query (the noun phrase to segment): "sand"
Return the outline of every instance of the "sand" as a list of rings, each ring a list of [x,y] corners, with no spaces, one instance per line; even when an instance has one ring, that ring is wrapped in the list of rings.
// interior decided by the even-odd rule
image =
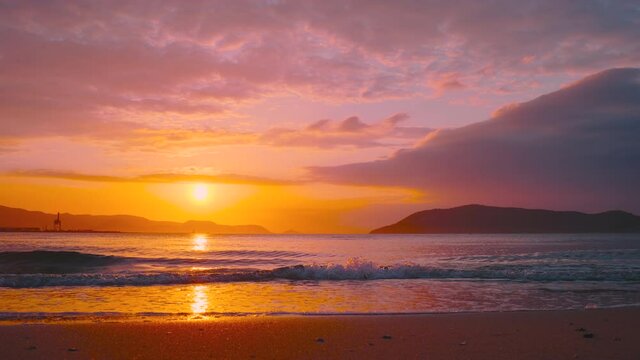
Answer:
[[[0,324],[0,357],[4,359],[207,359],[211,358],[272,359],[344,358],[363,359],[640,359],[640,308],[573,311],[543,311],[414,315],[314,316],[282,316],[236,317],[202,320],[180,321],[132,321],[89,323],[65,321],[41,324]]]

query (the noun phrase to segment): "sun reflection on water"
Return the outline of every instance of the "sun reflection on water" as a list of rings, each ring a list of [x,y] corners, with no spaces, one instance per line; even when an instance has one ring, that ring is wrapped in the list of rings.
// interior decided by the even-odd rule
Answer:
[[[192,313],[196,315],[202,314],[206,312],[208,308],[208,297],[206,291],[206,286],[202,285],[197,285],[193,287],[193,301],[191,305]]]
[[[207,247],[208,240],[206,235],[204,234],[196,234],[193,239],[193,245],[192,249],[195,251],[205,251]]]

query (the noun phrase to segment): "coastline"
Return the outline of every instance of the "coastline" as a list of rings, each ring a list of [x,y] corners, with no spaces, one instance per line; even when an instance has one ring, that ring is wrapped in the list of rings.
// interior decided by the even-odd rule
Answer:
[[[640,352],[640,306],[604,309],[423,314],[368,315],[278,316],[249,316],[208,318],[196,320],[145,320],[141,318],[127,321],[59,321],[32,323],[0,323],[0,345],[5,359],[77,358],[114,359],[137,358],[141,359],[234,358],[367,358],[494,359],[636,359]]]

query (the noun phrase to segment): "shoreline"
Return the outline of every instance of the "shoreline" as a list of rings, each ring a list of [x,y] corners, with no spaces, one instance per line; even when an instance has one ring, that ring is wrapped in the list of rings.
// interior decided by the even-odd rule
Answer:
[[[464,315],[487,314],[532,313],[602,311],[615,310],[640,310],[640,304],[632,304],[630,305],[617,305],[605,307],[590,307],[567,309],[528,309],[479,311],[469,310],[442,312],[342,312],[329,313],[311,312],[306,313],[294,312],[277,312],[255,313],[248,312],[226,313],[164,313],[149,312],[135,313],[101,312],[92,313],[74,312],[52,313],[41,312],[25,313],[18,313],[0,312],[0,326],[6,326],[26,324],[52,324],[99,323],[180,322],[198,322],[217,321],[227,319],[260,318],[298,318],[351,317],[355,318],[362,317],[386,317]]]
[[[335,315],[308,316],[304,315],[246,316],[177,320],[97,321],[79,322],[69,321],[11,324],[0,322],[0,346],[6,359],[71,358],[121,359],[130,358],[150,359],[155,358],[185,359],[190,358],[416,358],[445,359],[537,359],[542,358],[565,359],[636,359],[640,352],[640,307],[624,307],[620,308],[578,310],[536,310],[496,312],[411,314]]]

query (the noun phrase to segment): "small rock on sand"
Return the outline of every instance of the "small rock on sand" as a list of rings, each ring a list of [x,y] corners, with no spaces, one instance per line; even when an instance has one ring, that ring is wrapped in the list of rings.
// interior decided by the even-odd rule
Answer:
[[[70,347],[72,348],[68,348],[67,351],[72,352],[76,352],[79,350],[76,348]]]
[[[388,340],[392,339],[392,336],[388,335],[383,335],[382,338]]]
[[[316,339],[315,341],[319,343],[323,343],[326,341],[322,338],[316,338]]]
[[[461,343],[460,341],[460,345],[465,345],[468,343],[466,341],[462,341]]]
[[[583,337],[586,338],[593,338],[594,336],[594,334],[592,333],[587,333],[583,334]]]

